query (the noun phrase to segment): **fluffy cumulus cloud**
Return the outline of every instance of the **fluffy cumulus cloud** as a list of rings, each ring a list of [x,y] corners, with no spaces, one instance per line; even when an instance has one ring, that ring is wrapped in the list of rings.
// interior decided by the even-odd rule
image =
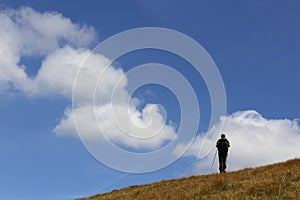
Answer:
[[[165,125],[165,122],[156,105],[152,104],[147,105],[141,112],[132,107],[128,108],[128,106],[124,104],[115,105],[114,112],[111,108],[111,104],[107,104],[102,106],[82,106],[73,110],[66,109],[65,117],[58,126],[54,130],[58,135],[72,136],[76,133],[74,124],[73,113],[77,116],[76,121],[76,125],[81,137],[86,140],[91,140],[104,139],[105,136],[115,143],[124,145],[139,149],[156,149],[162,146],[165,141],[169,141],[176,137],[174,127],[170,125]],[[105,134],[99,134],[100,131]],[[131,115],[127,113],[131,111]],[[95,115],[97,120],[95,122]]]
[[[37,91],[39,85],[36,80],[29,77],[25,72],[25,68],[30,67],[22,65],[20,62],[22,57],[45,57],[45,64],[47,64],[47,59],[64,52],[61,51],[62,48],[70,47],[76,49],[88,47],[96,38],[96,33],[92,27],[83,25],[75,24],[69,19],[64,17],[60,13],[50,12],[40,13],[28,7],[25,7],[18,10],[8,9],[0,11],[0,22],[1,26],[0,33],[0,92],[4,92],[13,90],[23,92],[29,94]],[[58,77],[52,76],[50,81],[55,81]],[[60,59],[56,61],[55,65],[59,64]],[[43,82],[50,80],[39,80]],[[77,54],[82,53],[76,51]],[[40,79],[46,76],[41,76]]]
[[[24,7],[18,10],[8,9],[0,11],[0,95],[11,93],[22,93],[32,98],[42,96],[62,96],[71,100],[73,93],[73,84],[76,79],[76,92],[74,96],[76,102],[73,109],[66,108],[65,113],[60,123],[53,130],[58,135],[76,137],[76,128],[82,132],[81,137],[92,140],[99,137],[99,132],[103,132],[108,137],[115,142],[124,145],[135,148],[153,149],[159,147],[176,136],[174,127],[166,122],[158,106],[150,103],[142,110],[138,110],[139,100],[129,102],[130,96],[126,90],[128,80],[121,69],[117,69],[111,66],[111,61],[102,55],[93,53],[89,48],[97,39],[93,27],[74,23],[69,19],[56,12],[48,12],[40,13],[28,7]],[[21,63],[22,58],[37,58],[41,58],[41,65],[36,75],[32,78],[26,73],[26,69],[31,67]],[[113,90],[117,97],[112,107],[111,98]],[[101,75],[101,81],[98,87],[95,86]],[[77,117],[75,126],[73,117],[74,113]],[[76,75],[81,66],[79,77]],[[94,92],[96,101],[94,105]]]
[[[201,135],[196,138],[195,142],[185,156],[193,156],[199,159],[194,167],[193,172],[194,174],[203,173],[216,172],[218,167],[217,157],[214,167],[212,167],[213,158],[216,150],[215,145],[216,141],[220,136],[221,131],[225,133],[231,144],[228,159],[228,170],[235,170],[250,167],[254,167],[292,159],[300,156],[300,148],[299,144],[300,138],[300,127],[299,120],[279,119],[266,119],[256,111],[252,110],[235,112],[231,115],[222,117],[220,123],[215,125],[208,131],[206,136]],[[183,147],[180,145],[177,150]]]

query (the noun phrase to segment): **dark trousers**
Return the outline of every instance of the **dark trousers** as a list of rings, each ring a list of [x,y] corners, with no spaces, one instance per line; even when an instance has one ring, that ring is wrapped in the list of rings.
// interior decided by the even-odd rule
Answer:
[[[227,152],[220,152],[218,153],[219,159],[219,167],[220,173],[225,172],[226,166]]]

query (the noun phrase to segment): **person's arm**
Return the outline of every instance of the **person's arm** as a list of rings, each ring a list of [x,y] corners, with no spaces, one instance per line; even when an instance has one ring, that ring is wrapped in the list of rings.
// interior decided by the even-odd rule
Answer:
[[[230,147],[230,143],[229,140],[226,139],[228,148]]]

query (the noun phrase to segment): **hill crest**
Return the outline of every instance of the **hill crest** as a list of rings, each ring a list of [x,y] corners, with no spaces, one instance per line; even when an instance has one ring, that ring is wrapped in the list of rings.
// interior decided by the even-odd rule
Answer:
[[[297,199],[300,195],[300,159],[294,159],[286,162],[264,166],[256,168],[249,168],[229,173],[194,176],[170,180],[164,180],[150,184],[130,186],[119,190],[114,190],[108,193],[100,194],[87,198],[83,198],[79,200],[100,200],[104,199],[117,200],[117,199],[128,200],[137,199],[135,200],[160,199],[176,200],[183,199],[264,199]]]

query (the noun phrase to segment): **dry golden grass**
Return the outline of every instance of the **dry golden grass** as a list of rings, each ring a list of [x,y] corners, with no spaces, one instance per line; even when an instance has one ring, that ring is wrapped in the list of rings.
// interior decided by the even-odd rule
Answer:
[[[199,176],[193,176],[188,178],[184,178],[171,180],[165,180],[155,183],[137,186],[133,186],[103,194],[99,194],[89,198],[84,198],[80,200],[151,200],[155,199],[160,200],[181,200],[186,199],[190,200],[203,199],[214,199],[218,200],[233,199],[243,199],[247,200],[252,199],[276,199],[280,200],[289,199],[300,199],[300,159],[295,159],[286,162],[252,169],[246,169],[234,172]]]

